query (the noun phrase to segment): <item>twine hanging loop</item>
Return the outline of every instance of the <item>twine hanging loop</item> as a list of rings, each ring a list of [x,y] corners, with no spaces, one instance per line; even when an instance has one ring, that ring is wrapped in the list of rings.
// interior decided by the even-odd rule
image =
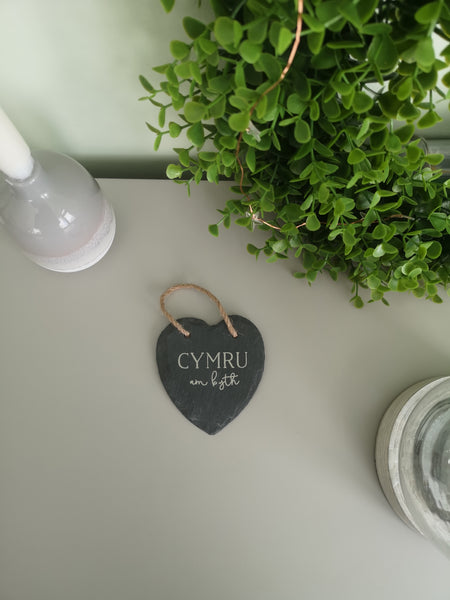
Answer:
[[[165,307],[165,301],[168,296],[174,292],[183,289],[195,289],[203,293],[216,304],[229,332],[233,338],[239,337],[230,319],[223,306],[216,296],[215,296],[208,290],[198,285],[189,283],[190,284],[177,284],[167,289],[160,297],[160,303],[161,309],[164,315],[176,329],[186,337],[190,337],[190,333],[169,313]]]

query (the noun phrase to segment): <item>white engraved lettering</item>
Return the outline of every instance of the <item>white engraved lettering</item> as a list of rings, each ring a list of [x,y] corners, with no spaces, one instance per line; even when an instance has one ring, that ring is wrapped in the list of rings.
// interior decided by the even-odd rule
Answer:
[[[196,366],[196,367],[194,368],[199,369],[199,363],[204,354],[204,352],[201,353],[197,359],[195,355],[195,354],[191,352],[192,353],[190,353],[195,362]]]
[[[182,369],[187,369],[190,367],[186,366],[183,366],[181,363],[181,357],[184,356],[188,356],[188,353],[181,353],[178,357],[178,366]]]

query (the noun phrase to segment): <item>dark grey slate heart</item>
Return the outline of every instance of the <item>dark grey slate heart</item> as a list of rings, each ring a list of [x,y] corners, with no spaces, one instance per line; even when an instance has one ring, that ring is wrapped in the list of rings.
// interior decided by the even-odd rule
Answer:
[[[263,373],[265,357],[263,340],[256,326],[251,321],[241,316],[235,315],[230,318],[238,334],[236,338],[232,337],[224,321],[211,326],[199,319],[187,317],[177,320],[191,335],[186,337],[170,324],[163,330],[158,339],[156,351],[157,364],[161,380],[171,400],[183,415],[192,423],[209,434],[215,434],[235,419],[249,402],[257,388]]]

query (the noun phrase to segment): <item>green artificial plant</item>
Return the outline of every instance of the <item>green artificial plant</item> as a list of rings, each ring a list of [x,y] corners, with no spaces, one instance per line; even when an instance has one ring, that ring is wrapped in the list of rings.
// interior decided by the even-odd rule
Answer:
[[[168,178],[188,182],[231,180],[233,197],[224,204],[219,222],[210,226],[210,232],[217,236],[220,224],[228,228],[232,222],[252,230],[256,227],[267,232],[264,246],[247,245],[250,253],[272,262],[294,255],[301,259],[295,276],[313,282],[320,272],[327,271],[334,280],[344,271],[353,283],[352,302],[360,308],[366,299],[388,303],[384,295],[390,291],[410,291],[417,296],[441,302],[440,289],[450,287],[450,220],[449,183],[436,168],[443,155],[427,154],[422,131],[441,120],[435,105],[450,100],[449,92],[440,88],[450,84],[450,3],[446,0],[210,0],[216,19],[206,24],[188,16],[182,21],[188,38],[169,43],[173,62],[154,68],[164,80],[156,86],[141,76],[147,99],[160,110],[158,122],[146,124],[156,136],[155,150],[165,134],[175,139],[184,131],[188,143],[174,149],[178,160],[166,168]],[[435,35],[447,43],[439,56],[435,51]],[[175,0],[160,0],[168,12]]]

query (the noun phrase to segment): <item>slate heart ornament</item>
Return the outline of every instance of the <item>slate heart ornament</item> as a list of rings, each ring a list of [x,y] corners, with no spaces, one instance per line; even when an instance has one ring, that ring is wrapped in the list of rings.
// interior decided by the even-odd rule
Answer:
[[[210,435],[216,434],[236,418],[247,405],[257,389],[264,370],[265,353],[263,340],[257,328],[250,320],[238,315],[228,316],[217,298],[204,288],[193,284],[181,284],[168,289],[161,297],[161,309],[171,323],[161,333],[158,339],[156,349],[156,357],[160,378],[169,397],[178,410],[193,424]],[[217,304],[223,320],[214,325],[210,325],[198,318],[186,317],[176,320],[165,310],[165,299],[171,293],[182,288],[193,288],[205,293]]]

